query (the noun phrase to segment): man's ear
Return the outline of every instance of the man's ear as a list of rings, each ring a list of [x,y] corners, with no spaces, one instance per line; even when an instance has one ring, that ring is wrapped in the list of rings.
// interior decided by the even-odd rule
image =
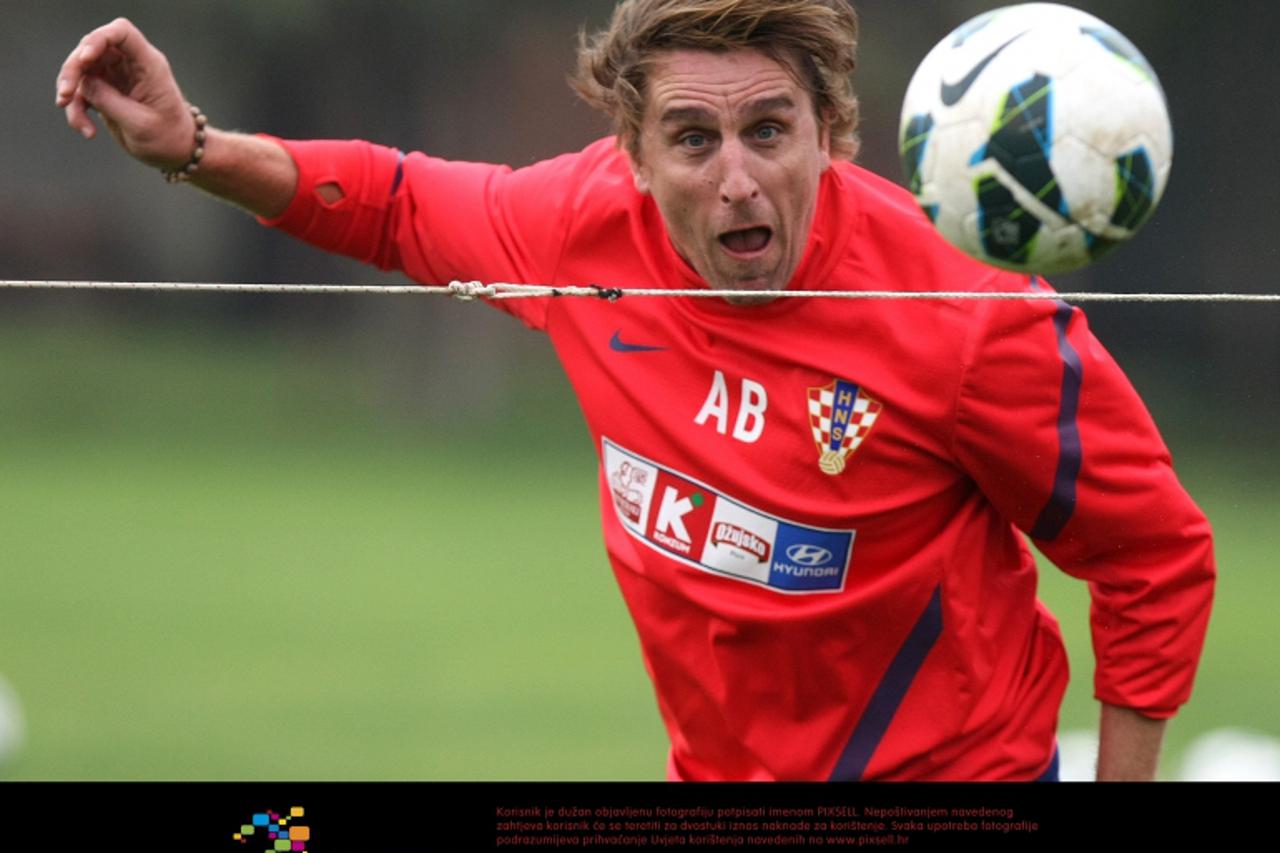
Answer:
[[[639,149],[639,140],[633,138],[625,141],[624,146],[627,153],[635,187],[642,194],[648,194],[650,189],[650,174],[648,168],[641,160]]]

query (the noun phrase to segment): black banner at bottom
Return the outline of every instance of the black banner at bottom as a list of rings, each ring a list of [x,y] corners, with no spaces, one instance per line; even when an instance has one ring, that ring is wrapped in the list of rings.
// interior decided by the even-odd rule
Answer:
[[[1035,850],[1064,845],[1177,843],[1182,848],[1218,847],[1272,837],[1273,829],[1255,803],[1269,801],[1280,789],[1272,784],[900,784],[436,783],[44,783],[0,783],[4,849],[21,838],[32,849],[74,849],[109,841],[139,853],[280,853],[416,853],[441,850],[708,849],[777,850]]]

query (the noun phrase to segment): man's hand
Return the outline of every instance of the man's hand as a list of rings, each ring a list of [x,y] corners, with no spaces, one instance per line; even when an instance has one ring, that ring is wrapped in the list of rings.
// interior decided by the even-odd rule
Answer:
[[[123,150],[145,164],[163,170],[176,170],[187,164],[195,151],[195,122],[164,54],[154,47],[130,21],[121,17],[87,34],[68,57],[57,76],[55,105],[65,109],[67,124],[90,140],[97,132],[87,109],[96,109]],[[189,176],[192,184],[268,219],[283,213],[296,191],[298,175],[296,165],[282,146],[264,138],[225,132],[208,127],[198,170]]]
[[[1101,711],[1097,781],[1154,781],[1166,721],[1148,718],[1133,710],[1103,703]]]
[[[195,124],[165,55],[148,42],[140,30],[125,18],[119,18],[85,35],[65,61],[57,77],[55,105],[65,109],[67,123],[89,140],[96,135],[96,127],[87,110],[92,107],[100,114],[113,137],[132,157],[159,169],[177,169],[188,161],[194,149]]]

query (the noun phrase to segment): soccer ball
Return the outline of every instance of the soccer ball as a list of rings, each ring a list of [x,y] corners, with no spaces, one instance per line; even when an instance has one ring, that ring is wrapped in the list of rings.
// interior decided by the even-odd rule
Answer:
[[[1125,37],[1097,18],[1066,6],[1031,2],[990,11],[967,22],[945,38],[923,60],[908,86],[902,111],[901,154],[909,188],[942,235],[961,250],[986,263],[1028,273],[1061,273],[1087,265],[1130,238],[1149,217],[1165,189],[1172,159],[1172,133],[1164,95],[1152,67]]]

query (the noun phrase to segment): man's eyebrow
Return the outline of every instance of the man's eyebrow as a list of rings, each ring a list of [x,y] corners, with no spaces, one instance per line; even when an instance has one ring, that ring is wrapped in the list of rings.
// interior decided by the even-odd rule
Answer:
[[[677,107],[666,110],[659,119],[659,123],[664,125],[673,124],[689,124],[710,123],[713,118],[712,114],[709,110],[699,107]]]
[[[713,112],[703,107],[673,107],[662,113],[658,123],[665,125],[678,124],[705,124],[713,122],[715,118]],[[777,112],[783,112],[796,109],[796,103],[788,94],[764,98],[748,103],[742,110],[743,114],[750,117]]]
[[[758,115],[777,112],[783,112],[796,109],[796,102],[789,95],[780,95],[761,99],[747,104],[743,111],[745,115],[753,117]]]

